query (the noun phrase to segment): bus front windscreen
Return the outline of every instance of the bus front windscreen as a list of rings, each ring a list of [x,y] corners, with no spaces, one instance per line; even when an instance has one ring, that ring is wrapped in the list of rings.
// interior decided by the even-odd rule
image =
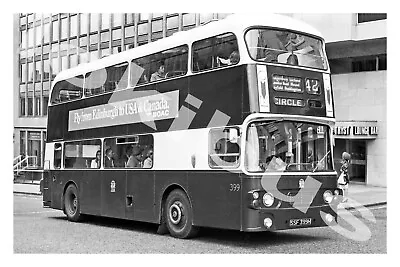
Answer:
[[[321,40],[313,37],[285,30],[277,30],[261,28],[247,30],[245,37],[246,43],[250,56],[253,60],[270,63],[277,63],[322,69],[327,70],[327,61],[323,48],[323,44]]]
[[[245,151],[245,167],[250,172],[302,171],[310,172],[333,171],[333,167],[330,147],[330,139],[329,126],[307,122],[287,121],[263,121],[251,123],[247,129],[247,134]]]

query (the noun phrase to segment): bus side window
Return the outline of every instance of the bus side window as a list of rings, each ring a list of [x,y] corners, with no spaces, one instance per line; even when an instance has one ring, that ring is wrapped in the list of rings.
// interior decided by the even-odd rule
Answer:
[[[239,53],[237,52],[238,48],[237,39],[233,33],[227,33],[221,35],[209,38],[199,41],[193,43],[192,67],[192,71],[196,72],[216,68],[228,65],[238,64]],[[231,56],[235,52],[235,57]],[[231,58],[235,58],[237,60],[231,60]],[[226,62],[223,64],[220,62]]]
[[[126,89],[127,88],[128,76],[128,64],[129,63],[126,62],[119,64],[110,67],[106,67],[107,77],[105,84],[105,90],[106,92],[110,91]]]
[[[230,129],[236,129],[234,128],[218,128],[214,129],[211,129],[209,133],[209,163],[210,167],[237,167],[239,163],[240,154],[239,139],[234,140],[230,140],[229,133]]]
[[[107,76],[107,72],[106,69],[101,69],[86,74],[84,89],[85,87],[85,96],[90,96],[100,94],[105,92],[105,87],[104,87],[106,80]]]
[[[57,82],[54,87],[52,92],[51,101],[53,104],[56,103],[66,102],[67,101],[81,98],[82,96],[83,84],[83,77],[84,76],[80,75],[79,76]]]
[[[97,140],[88,140],[82,141],[66,142],[64,148],[64,168],[80,169],[84,169],[92,167],[88,163],[95,157],[97,151],[101,150],[101,141],[96,139]]]
[[[165,72],[165,77],[168,78],[184,75],[187,73],[188,63],[188,47],[185,45],[165,51],[161,52],[167,56],[164,58]]]
[[[54,146],[54,167],[55,169],[59,169],[61,168],[62,152],[62,145],[59,143],[55,143]]]

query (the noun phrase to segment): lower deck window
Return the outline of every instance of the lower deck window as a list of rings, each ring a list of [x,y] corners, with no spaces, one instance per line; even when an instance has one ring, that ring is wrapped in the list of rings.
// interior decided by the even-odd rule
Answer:
[[[238,128],[219,128],[210,130],[209,135],[209,166],[213,168],[218,167],[238,167],[240,156],[239,137]]]
[[[104,144],[104,168],[153,168],[153,145],[154,141],[152,135],[138,135],[136,136],[120,137],[105,139]]]
[[[83,140],[85,141],[66,142],[64,148],[64,164],[65,168],[81,169],[84,168],[100,168],[101,140]]]

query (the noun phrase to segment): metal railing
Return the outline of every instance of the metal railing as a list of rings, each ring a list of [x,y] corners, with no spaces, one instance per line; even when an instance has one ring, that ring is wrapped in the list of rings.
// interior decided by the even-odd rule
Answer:
[[[38,167],[37,160],[37,156],[28,156],[22,157],[22,155],[20,155],[15,158],[14,159],[13,164],[14,162],[13,169],[14,173],[17,175],[18,175],[23,171],[27,169],[32,168],[34,169]]]

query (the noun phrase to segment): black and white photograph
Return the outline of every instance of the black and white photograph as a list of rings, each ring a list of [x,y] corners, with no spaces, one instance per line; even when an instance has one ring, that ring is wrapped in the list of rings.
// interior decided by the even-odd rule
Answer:
[[[343,254],[388,256],[387,211],[387,191],[389,179],[387,170],[391,143],[387,142],[389,85],[387,80],[388,22],[388,9],[363,8],[343,10],[309,12],[305,9],[268,9],[266,2],[241,12],[223,12],[191,8],[188,13],[174,13],[174,5],[164,10],[172,13],[152,13],[163,9],[150,6],[143,13],[131,6],[114,11],[86,6],[81,10],[59,4],[47,14],[38,7],[31,9],[13,7],[7,18],[13,36],[4,40],[12,45],[12,69],[8,67],[13,79],[8,89],[13,100],[6,100],[12,110],[13,138],[13,194],[9,200],[11,223],[9,251],[14,256],[33,255],[102,254],[255,254],[266,258],[270,254],[331,254],[324,264],[338,264],[344,259]],[[180,255],[175,264],[191,264]],[[41,265],[46,264],[46,257],[40,257]],[[78,13],[57,13],[64,10]],[[392,168],[398,160],[392,158]]]

